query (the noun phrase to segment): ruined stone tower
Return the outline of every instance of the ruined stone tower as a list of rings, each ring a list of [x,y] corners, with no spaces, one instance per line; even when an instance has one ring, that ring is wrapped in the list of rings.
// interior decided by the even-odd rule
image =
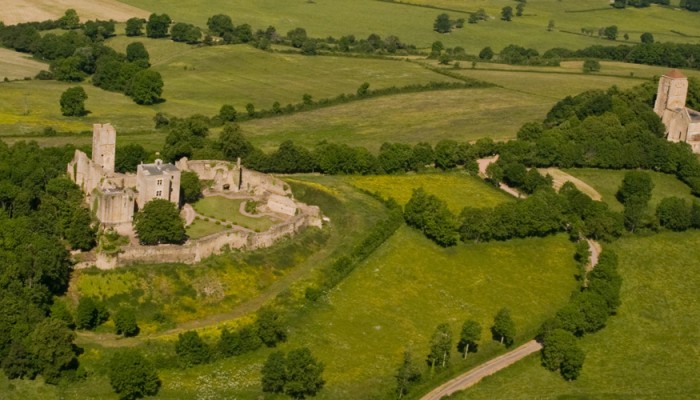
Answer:
[[[662,118],[666,109],[674,111],[685,108],[688,86],[688,79],[679,71],[674,69],[665,74],[660,78],[654,110]]]
[[[116,132],[114,127],[110,123],[104,124],[93,124],[93,131],[92,154],[92,161],[103,169],[104,173],[109,174],[114,173],[115,167]]]

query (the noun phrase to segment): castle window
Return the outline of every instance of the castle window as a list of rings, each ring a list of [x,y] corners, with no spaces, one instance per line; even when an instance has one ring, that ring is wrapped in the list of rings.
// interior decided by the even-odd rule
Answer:
[[[157,185],[161,186],[163,184],[163,180],[162,179],[158,179],[160,180],[157,180]]]
[[[158,190],[157,192],[156,190],[156,197],[161,197],[162,195],[162,191]]]

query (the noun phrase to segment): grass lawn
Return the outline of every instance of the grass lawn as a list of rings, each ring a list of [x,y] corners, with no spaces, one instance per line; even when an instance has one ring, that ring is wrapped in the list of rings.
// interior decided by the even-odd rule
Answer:
[[[228,228],[224,225],[218,225],[213,222],[200,219],[195,219],[191,225],[186,228],[188,237],[192,239],[197,239],[216,233],[226,230]]]
[[[583,338],[582,345],[587,355],[580,379],[567,383],[556,373],[548,372],[539,365],[539,356],[534,356],[484,381],[454,399],[491,399],[495,398],[526,399],[689,399],[700,397],[700,381],[697,374],[699,346],[700,304],[697,299],[697,289],[700,285],[700,251],[697,246],[700,236],[698,230],[682,233],[665,233],[643,238],[633,237],[622,239],[611,245],[620,258],[620,271],[623,277],[622,302],[618,315],[610,319],[607,327],[599,333]]]
[[[612,210],[618,211],[622,211],[624,207],[616,198],[616,194],[621,184],[626,172],[625,170],[580,169],[567,169],[566,172],[584,181],[596,189],[602,196],[602,200],[608,204]],[[663,198],[668,197],[675,196],[683,198],[689,201],[698,199],[691,195],[691,191],[689,187],[677,179],[675,176],[651,171],[646,171],[651,175],[654,186],[650,203],[652,213],[656,206]]]
[[[506,5],[514,7],[513,1],[504,0],[418,0],[423,3],[464,10],[447,12],[453,19],[470,17],[468,13],[483,7],[493,19],[475,24],[469,24],[448,34],[439,34],[432,29],[436,16],[443,11],[424,7],[370,0],[330,0],[314,2],[275,0],[261,0],[253,2],[242,0],[170,0],[124,0],[129,4],[155,12],[167,12],[174,20],[190,22],[205,28],[208,17],[218,13],[229,13],[236,24],[247,23],[257,30],[273,24],[281,35],[297,27],[304,27],[311,37],[341,36],[351,34],[363,39],[373,32],[383,36],[396,35],[404,42],[427,48],[433,42],[439,40],[449,47],[459,46],[476,55],[482,47],[491,46],[497,51],[512,43],[535,48],[541,51],[554,47],[580,48],[596,44],[613,44],[617,43],[579,34],[582,27],[600,27],[615,25],[619,26],[619,42],[624,42],[622,35],[629,33],[630,42],[639,42],[640,33],[647,31],[653,33],[658,41],[686,42],[697,39],[670,32],[675,29],[686,35],[700,35],[695,13],[676,11],[660,7],[616,10],[603,0],[585,0],[574,2],[547,0],[528,3],[523,17],[514,17],[512,22],[500,21],[500,10]],[[549,20],[554,20],[556,29],[550,32],[546,30]],[[583,12],[570,11],[596,10]]]
[[[392,197],[402,206],[408,202],[412,195],[413,189],[422,187],[429,193],[435,195],[445,201],[452,212],[458,214],[465,206],[478,207],[493,207],[501,202],[512,201],[512,197],[497,189],[487,184],[478,178],[464,174],[413,174],[409,175],[359,176],[348,178],[351,183],[359,188],[372,192],[377,192],[383,197],[387,198]]]
[[[281,221],[273,219],[267,216],[262,216],[258,218],[249,217],[241,214],[239,211],[241,204],[247,200],[239,200],[229,199],[218,196],[210,196],[199,200],[193,204],[194,209],[200,214],[207,217],[211,217],[260,232],[268,229]]]

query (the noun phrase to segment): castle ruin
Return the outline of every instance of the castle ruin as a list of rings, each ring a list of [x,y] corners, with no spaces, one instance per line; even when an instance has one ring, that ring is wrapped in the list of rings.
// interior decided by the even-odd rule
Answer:
[[[686,103],[688,87],[688,78],[676,69],[674,69],[664,74],[660,79],[654,109],[655,113],[661,118],[663,123],[666,128],[666,136],[669,141],[676,142],[685,142],[690,145],[694,153],[700,154],[700,112],[686,107]]]

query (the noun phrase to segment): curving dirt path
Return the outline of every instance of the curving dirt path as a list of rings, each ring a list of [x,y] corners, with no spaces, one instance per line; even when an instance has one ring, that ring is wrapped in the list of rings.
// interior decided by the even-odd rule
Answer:
[[[495,162],[499,159],[498,155],[495,156],[479,159],[478,158],[477,162],[479,169],[479,175],[482,179],[486,179],[486,170],[489,165]],[[528,196],[509,186],[504,183],[500,183],[499,188],[503,191],[517,198],[524,198]]]
[[[538,171],[544,175],[549,174],[553,179],[553,187],[558,190],[564,183],[569,182],[573,183],[576,187],[578,189],[596,201],[602,201],[602,196],[598,191],[583,181],[557,168],[539,168]]]
[[[455,378],[440,386],[421,398],[421,400],[438,400],[444,397],[472,386],[485,377],[493,374],[511,365],[529,355],[541,350],[542,345],[535,340],[531,340],[523,345],[509,352],[491,360]]]

